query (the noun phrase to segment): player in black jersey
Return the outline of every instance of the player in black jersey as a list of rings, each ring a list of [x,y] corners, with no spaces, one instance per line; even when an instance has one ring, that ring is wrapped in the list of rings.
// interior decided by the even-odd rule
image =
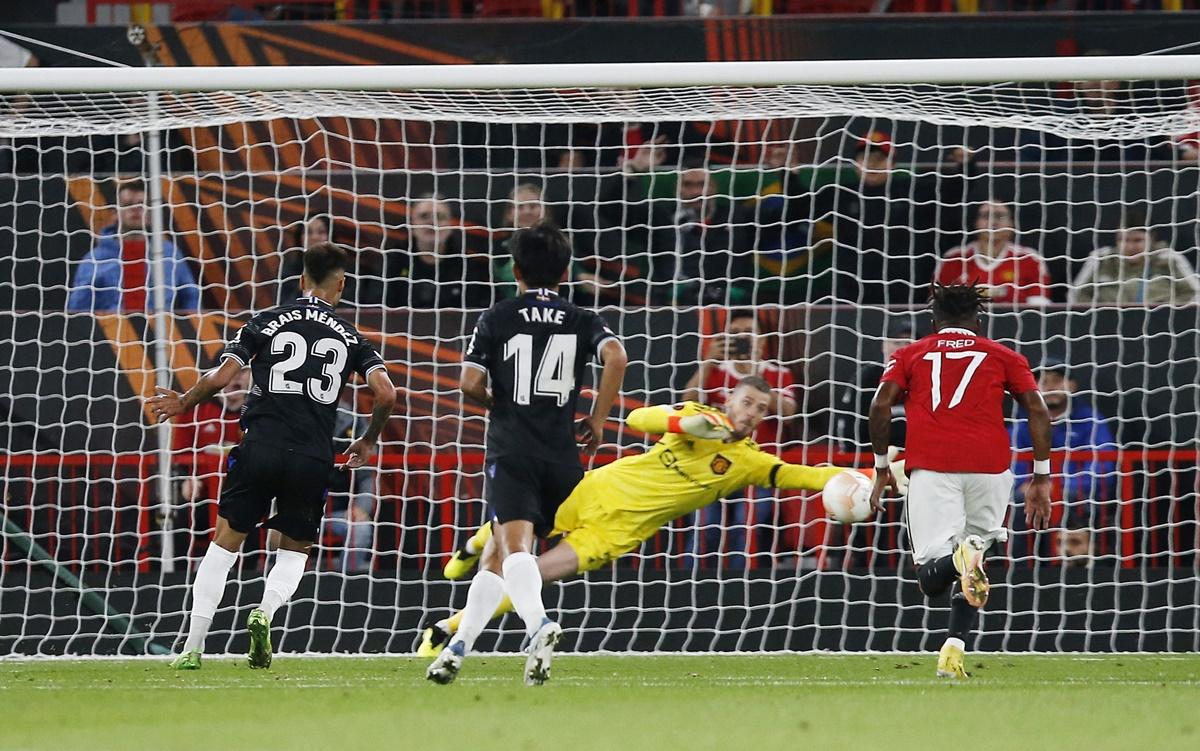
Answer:
[[[320,243],[304,251],[303,297],[252,318],[223,349],[218,367],[203,376],[185,395],[160,387],[147,405],[159,421],[168,419],[215,395],[246,365],[252,369],[253,385],[241,418],[245,437],[230,455],[227,476],[221,493],[216,531],[193,581],[189,630],[183,652],[170,664],[177,669],[200,669],[204,641],[242,543],[268,513],[273,499],[278,511],[264,525],[281,533],[275,563],[269,572],[261,605],[250,613],[247,625],[251,636],[250,668],[269,668],[271,661],[270,622],[274,612],[292,596],[304,571],[308,552],[316,537],[334,460],[332,437],[340,394],[351,373],[358,373],[372,389],[375,400],[371,421],[364,435],[349,446],[347,468],[360,467],[374,453],[376,441],[395,404],[395,391],[381,357],[353,326],[333,312],[345,286],[346,250],[331,243]]]
[[[426,672],[428,678],[442,684],[453,681],[467,652],[506,593],[525,624],[530,643],[524,678],[527,685],[542,684],[548,677],[553,650],[563,634],[561,628],[546,616],[541,594],[542,580],[532,550],[534,537],[550,533],[557,509],[584,475],[579,460],[579,443],[594,453],[621,385],[627,359],[622,344],[597,314],[577,307],[559,297],[556,290],[566,274],[572,256],[569,242],[559,229],[545,222],[517,232],[510,244],[520,296],[498,303],[480,316],[464,359],[461,390],[467,397],[489,409],[484,494],[494,521],[494,536],[483,556],[480,573],[472,580],[459,631]],[[590,417],[575,422],[576,409],[583,372],[594,358],[604,364]]]

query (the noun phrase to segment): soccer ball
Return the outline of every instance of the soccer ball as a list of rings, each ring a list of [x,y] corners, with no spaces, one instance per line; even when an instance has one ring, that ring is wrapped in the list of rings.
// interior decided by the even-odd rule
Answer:
[[[828,480],[822,491],[822,501],[828,517],[844,524],[860,522],[872,516],[869,500],[873,482],[865,475],[855,470],[845,470]]]

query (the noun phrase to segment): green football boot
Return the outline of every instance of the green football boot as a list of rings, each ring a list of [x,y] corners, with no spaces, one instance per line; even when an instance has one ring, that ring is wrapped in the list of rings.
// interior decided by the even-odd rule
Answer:
[[[169,667],[174,670],[200,670],[202,653],[198,651],[190,651],[177,656],[169,663]]]
[[[250,647],[248,655],[248,664],[251,669],[266,669],[270,667],[272,660],[272,650],[270,630],[270,623],[265,613],[260,609],[253,609],[249,615],[247,625],[250,637]]]

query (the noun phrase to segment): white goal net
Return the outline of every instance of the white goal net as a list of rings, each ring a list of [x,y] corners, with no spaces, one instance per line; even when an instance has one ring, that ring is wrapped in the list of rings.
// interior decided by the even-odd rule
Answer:
[[[694,398],[719,404],[730,382],[760,372],[780,390],[758,440],[790,461],[869,466],[864,410],[889,348],[930,331],[923,309],[931,281],[977,281],[991,289],[988,332],[1029,357],[1055,414],[1055,515],[1050,531],[1026,529],[1019,495],[1030,457],[1023,417],[1011,411],[1017,481],[1009,540],[991,551],[992,599],[978,624],[977,649],[1012,651],[1200,650],[1200,501],[1198,497],[1200,137],[1200,58],[1125,59],[518,67],[19,71],[0,85],[0,460],[4,523],[0,563],[0,655],[160,654],[173,648],[186,614],[187,584],[211,536],[228,448],[238,440],[239,387],[166,427],[153,425],[141,401],[158,386],[187,389],[248,317],[296,294],[301,249],[326,238],[353,249],[354,267],[341,312],[372,340],[386,361],[399,397],[376,463],[334,483],[316,552],[294,600],[276,620],[283,652],[410,652],[422,623],[463,605],[467,583],[443,580],[442,564],[480,523],[484,417],[456,391],[462,351],[479,311],[516,290],[506,244],[516,229],[546,217],[568,230],[575,252],[568,292],[577,303],[598,309],[626,344],[632,363],[598,463],[648,447],[620,418],[634,407]],[[924,650],[942,641],[946,601],[927,608],[915,581],[898,499],[878,518],[848,528],[826,521],[817,496],[755,489],[677,520],[613,565],[546,590],[577,651]],[[252,533],[207,641],[210,653],[244,651],[244,614],[259,601],[272,541]],[[370,392],[357,383],[342,399],[338,441],[363,430]],[[482,649],[516,650],[523,634],[512,616],[484,634]],[[894,443],[903,446],[903,414],[894,415]]]

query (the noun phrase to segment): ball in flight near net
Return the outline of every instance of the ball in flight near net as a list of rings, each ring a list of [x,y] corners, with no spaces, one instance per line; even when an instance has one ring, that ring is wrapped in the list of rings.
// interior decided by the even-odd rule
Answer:
[[[872,482],[863,473],[853,470],[847,470],[832,477],[825,485],[822,492],[822,501],[828,517],[844,524],[860,522],[869,518],[872,514],[869,500]]]

